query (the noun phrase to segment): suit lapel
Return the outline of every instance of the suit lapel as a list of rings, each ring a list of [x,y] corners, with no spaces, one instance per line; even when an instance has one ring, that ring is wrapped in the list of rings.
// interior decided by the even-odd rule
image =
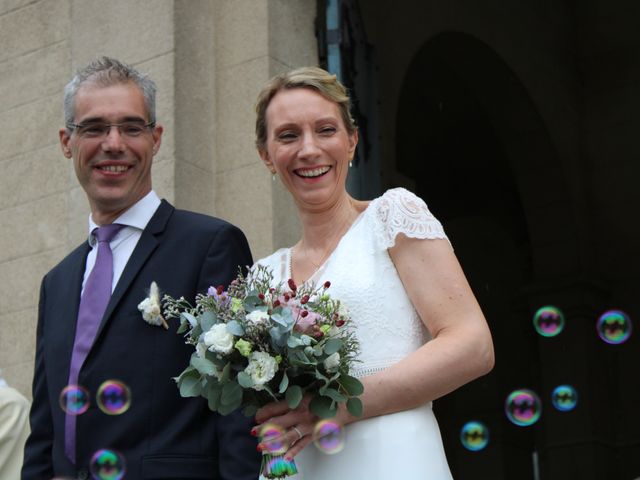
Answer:
[[[175,208],[163,200],[155,213],[144,230],[130,258],[125,267],[112,295],[96,335],[96,341],[101,334],[105,325],[118,305],[123,299],[127,293],[131,284],[136,277],[160,242],[159,235],[164,232],[170,217]],[[142,301],[142,296],[137,300]]]

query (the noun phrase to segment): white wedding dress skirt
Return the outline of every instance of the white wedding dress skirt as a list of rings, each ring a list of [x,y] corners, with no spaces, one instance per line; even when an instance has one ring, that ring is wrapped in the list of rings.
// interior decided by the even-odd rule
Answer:
[[[334,251],[320,268],[308,281],[320,285],[327,281],[332,283],[327,293],[348,307],[360,346],[359,361],[350,374],[360,378],[376,373],[398,362],[430,340],[430,336],[409,299],[388,252],[393,245],[398,234],[424,239],[447,239],[441,225],[429,211],[423,201],[408,191],[398,188],[389,191],[371,202],[341,239]],[[418,408],[355,422],[346,426],[345,447],[339,454],[327,455],[310,444],[295,458],[299,471],[298,480],[374,480],[378,479],[417,480],[448,480],[452,478],[447,463],[438,426],[430,402]],[[257,262],[272,268],[275,283],[286,282],[291,276],[291,249],[284,248]]]
[[[368,419],[345,426],[344,448],[337,454],[326,454],[313,444],[306,447],[296,458],[299,473],[294,479],[299,480],[386,480],[392,479],[403,480],[443,480],[452,478],[448,466],[442,444],[436,419],[429,403],[415,409]]]

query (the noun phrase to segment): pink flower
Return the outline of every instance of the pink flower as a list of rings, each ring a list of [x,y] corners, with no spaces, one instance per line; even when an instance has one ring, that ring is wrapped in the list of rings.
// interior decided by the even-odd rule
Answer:
[[[313,326],[317,324],[323,318],[318,314],[305,310],[295,306],[291,306],[292,314],[296,321],[294,328],[296,330],[305,333],[311,333],[313,329]]]

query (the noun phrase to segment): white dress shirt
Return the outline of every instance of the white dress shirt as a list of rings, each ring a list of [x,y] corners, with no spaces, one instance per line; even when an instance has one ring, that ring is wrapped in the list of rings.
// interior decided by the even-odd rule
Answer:
[[[144,229],[158,208],[161,202],[157,194],[152,190],[146,195],[116,219],[113,223],[125,225],[115,236],[110,243],[113,256],[113,270],[112,293]],[[89,219],[89,234],[88,241],[91,248],[87,258],[83,282],[83,290],[87,279],[95,263],[97,254],[97,238],[92,234],[93,230],[99,226],[95,223],[90,214]]]

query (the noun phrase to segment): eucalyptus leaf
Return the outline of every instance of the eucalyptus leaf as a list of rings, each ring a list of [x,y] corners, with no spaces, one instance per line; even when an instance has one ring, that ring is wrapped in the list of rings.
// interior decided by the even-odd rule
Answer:
[[[289,384],[289,380],[286,371],[285,371],[283,375],[282,379],[279,385],[279,393],[281,394],[285,392]]]
[[[272,320],[276,323],[284,327],[288,327],[288,325],[285,319],[281,314],[272,314],[271,317]]]
[[[330,388],[326,388],[323,393],[324,396],[328,396],[329,397],[333,400],[337,402],[344,402],[348,399],[337,390]]]
[[[186,319],[192,328],[197,327],[198,323],[197,319],[191,314],[187,312],[181,312],[180,317]]]
[[[334,402],[330,398],[322,396],[315,396],[311,401],[309,405],[310,410],[316,415],[321,418],[330,418],[334,416],[337,409]]]
[[[183,378],[189,376],[193,376],[198,377],[199,375],[196,369],[190,365],[178,376],[173,379],[177,382],[180,382]]]
[[[207,349],[205,353],[205,358],[212,362],[215,365],[220,369],[224,368],[228,361],[217,354]]]
[[[198,319],[203,331],[205,332],[209,331],[212,326],[217,323],[217,318],[213,311],[208,310],[199,315]]]
[[[303,393],[301,387],[297,385],[291,385],[286,391],[285,398],[290,409],[296,408],[300,403],[303,397]]]
[[[287,342],[287,346],[290,348],[295,348],[304,345],[302,341],[299,337],[292,335],[288,337]]]
[[[224,367],[220,376],[220,383],[224,383],[225,382],[229,379],[231,367],[231,363],[229,361]]]
[[[214,375],[217,370],[215,365],[210,361],[205,358],[198,357],[197,355],[192,355],[190,362],[192,366],[198,370],[201,374],[206,375]]]
[[[243,303],[246,310],[254,310],[256,306],[260,305],[263,301],[256,295],[250,295],[245,298]]]
[[[207,394],[208,404],[209,408],[213,411],[217,411],[219,407],[220,403],[220,397],[222,392],[222,388],[220,384],[216,382],[210,382],[208,386]]]
[[[240,405],[242,398],[242,388],[237,382],[233,381],[229,381],[223,385],[221,399],[220,398],[221,405],[228,406],[232,405],[236,405],[235,409]]]
[[[187,376],[182,379],[179,383],[179,388],[181,396],[186,397],[196,397],[201,395],[202,389],[202,385],[199,378],[192,376]]]
[[[346,375],[344,375],[339,379],[339,383],[350,396],[356,396],[362,394],[364,390],[364,388],[362,384],[357,378]]]
[[[311,345],[314,340],[313,338],[308,335],[302,335],[300,338],[304,345],[307,346]]]
[[[190,333],[190,337],[193,339],[198,339],[203,334],[202,329],[200,325],[196,325],[191,331]]]
[[[230,414],[232,413],[240,407],[240,401],[237,401],[239,402],[227,405],[221,403],[216,411],[221,415],[225,416]]]
[[[227,331],[232,334],[236,336],[241,336],[245,334],[244,330],[242,326],[238,321],[234,320],[232,320],[226,324],[227,326]]]
[[[363,412],[363,406],[362,402],[359,398],[353,397],[347,400],[347,408],[348,412],[352,414],[353,416],[358,417],[362,416]]]
[[[338,351],[342,348],[343,343],[341,339],[334,338],[330,338],[332,339],[327,340],[324,347],[324,350],[327,355],[330,355]]]
[[[185,322],[181,322],[176,332],[177,334],[181,334],[186,332],[190,327],[188,326],[189,324]]]
[[[254,383],[250,375],[243,371],[239,372],[238,373],[236,379],[240,386],[244,388],[250,388],[254,386]]]

